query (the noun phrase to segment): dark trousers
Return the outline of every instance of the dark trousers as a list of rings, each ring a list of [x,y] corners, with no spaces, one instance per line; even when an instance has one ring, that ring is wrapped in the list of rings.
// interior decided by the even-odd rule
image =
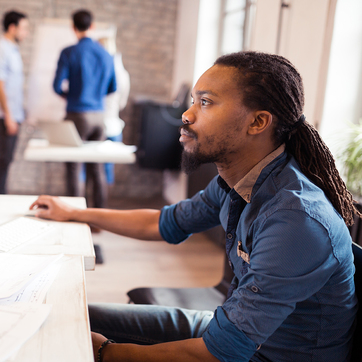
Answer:
[[[100,112],[93,112],[77,113],[69,112],[64,119],[73,121],[77,129],[82,140],[90,141],[105,140],[103,114]],[[86,191],[91,182],[94,207],[101,208],[105,206],[106,200],[106,183],[103,164],[91,163],[86,163]],[[66,163],[67,177],[67,192],[68,196],[81,196],[80,191],[80,182],[79,178],[80,174],[80,163]]]
[[[5,126],[4,119],[0,119],[0,194],[6,194],[6,182],[8,171],[9,166],[12,160],[16,144],[17,139],[17,135],[11,136],[7,135]]]

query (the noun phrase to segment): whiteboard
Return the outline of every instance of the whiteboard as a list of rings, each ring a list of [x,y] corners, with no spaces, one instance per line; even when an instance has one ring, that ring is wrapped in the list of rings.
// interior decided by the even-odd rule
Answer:
[[[39,120],[46,121],[59,121],[64,119],[66,111],[66,100],[55,93],[52,86],[56,70],[58,60],[62,49],[78,42],[72,27],[72,21],[67,19],[44,19],[37,27],[35,31],[33,53],[31,60],[26,98],[27,120],[31,123],[35,123]],[[89,36],[96,40],[100,38],[111,38],[115,39],[116,33],[116,26],[108,23],[95,23],[94,29],[89,32]]]

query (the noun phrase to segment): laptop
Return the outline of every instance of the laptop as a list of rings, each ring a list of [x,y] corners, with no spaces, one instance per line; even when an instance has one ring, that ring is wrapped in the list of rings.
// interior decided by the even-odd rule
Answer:
[[[65,121],[58,122],[54,122],[40,121],[38,124],[45,135],[50,145],[64,146],[73,147],[83,147],[83,142],[73,122],[74,121]]]

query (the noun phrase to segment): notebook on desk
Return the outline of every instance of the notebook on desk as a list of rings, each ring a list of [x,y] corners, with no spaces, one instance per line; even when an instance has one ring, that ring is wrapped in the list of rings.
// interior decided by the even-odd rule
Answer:
[[[39,126],[45,135],[50,145],[64,146],[73,147],[80,147],[84,144],[73,122],[74,121],[49,122],[43,121],[39,121]]]

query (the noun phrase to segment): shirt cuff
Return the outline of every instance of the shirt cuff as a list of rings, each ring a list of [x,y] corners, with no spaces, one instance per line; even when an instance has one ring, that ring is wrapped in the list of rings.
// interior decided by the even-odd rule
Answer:
[[[177,205],[175,204],[170,206],[165,206],[161,211],[159,222],[159,230],[161,235],[163,239],[169,243],[173,244],[177,244],[183,241],[188,238],[191,234],[185,233],[179,226],[176,220],[175,215],[175,209]]]
[[[206,331],[203,335],[204,342],[209,352],[222,362],[229,362],[233,361],[244,362],[249,362],[251,358],[257,350],[258,346],[240,330],[231,322],[228,319],[222,307],[218,307]]]

